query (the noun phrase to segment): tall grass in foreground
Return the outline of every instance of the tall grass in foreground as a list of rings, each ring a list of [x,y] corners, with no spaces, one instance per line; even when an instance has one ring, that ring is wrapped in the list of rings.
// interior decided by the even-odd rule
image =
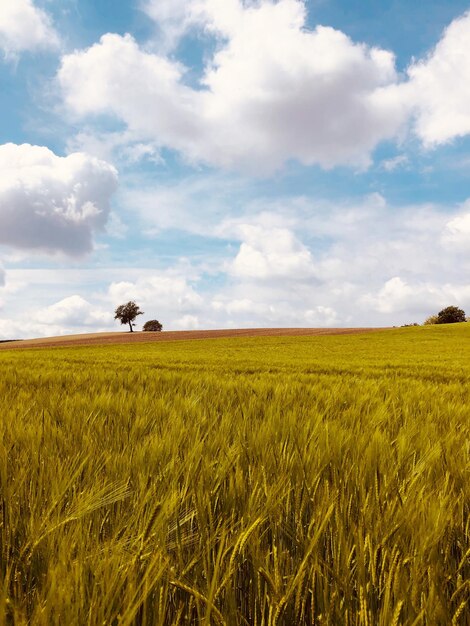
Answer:
[[[145,625],[210,624],[271,626],[297,624],[382,626],[469,625],[469,557],[470,327],[459,325],[340,337],[234,339],[131,346],[0,352],[0,623],[46,625]]]

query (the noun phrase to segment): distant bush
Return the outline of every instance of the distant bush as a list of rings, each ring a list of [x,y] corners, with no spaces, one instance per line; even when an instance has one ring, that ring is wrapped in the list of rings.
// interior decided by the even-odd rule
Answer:
[[[149,331],[153,332],[162,331],[162,324],[157,320],[150,320],[145,323],[143,327],[143,331]]]
[[[438,315],[431,315],[425,320],[424,324],[426,325],[430,325],[437,324],[438,322]]]
[[[415,327],[420,325],[417,323],[408,323],[410,324],[405,324],[400,327]]]
[[[449,306],[442,310],[437,314],[437,319],[436,323],[439,324],[458,323],[466,321],[466,317],[465,312],[461,309],[455,306]]]

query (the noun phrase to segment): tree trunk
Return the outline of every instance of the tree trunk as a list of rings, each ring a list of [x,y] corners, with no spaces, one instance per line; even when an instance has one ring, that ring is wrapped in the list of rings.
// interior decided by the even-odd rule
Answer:
[[[129,321],[130,332],[133,332],[133,329],[131,321]]]

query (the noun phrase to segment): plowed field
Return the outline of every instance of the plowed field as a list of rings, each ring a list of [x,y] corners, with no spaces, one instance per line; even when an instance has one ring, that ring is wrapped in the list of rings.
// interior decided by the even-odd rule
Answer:
[[[252,329],[231,329],[209,330],[149,332],[115,332],[71,335],[15,341],[0,343],[0,349],[28,348],[39,347],[67,347],[91,345],[149,342],[158,341],[171,341],[205,339],[237,337],[280,336],[308,336],[353,334],[385,330],[380,328],[254,328]]]

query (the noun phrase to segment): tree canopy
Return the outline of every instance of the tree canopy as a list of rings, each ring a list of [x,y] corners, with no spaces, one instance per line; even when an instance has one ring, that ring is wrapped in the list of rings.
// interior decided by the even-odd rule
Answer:
[[[466,318],[465,312],[461,309],[455,306],[448,306],[442,310],[437,314],[437,318],[436,323],[441,324],[465,322]]]
[[[157,320],[150,320],[146,322],[145,323],[143,327],[143,331],[152,332],[158,332],[162,330],[162,324]]]
[[[115,311],[115,315],[114,319],[120,320],[121,324],[124,325],[128,324],[131,332],[133,332],[134,321],[138,315],[142,315],[144,312],[140,310],[139,306],[133,301],[130,301],[125,304],[118,306]]]

